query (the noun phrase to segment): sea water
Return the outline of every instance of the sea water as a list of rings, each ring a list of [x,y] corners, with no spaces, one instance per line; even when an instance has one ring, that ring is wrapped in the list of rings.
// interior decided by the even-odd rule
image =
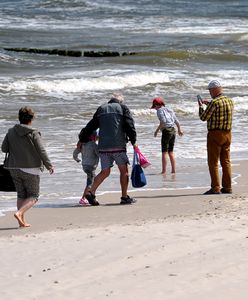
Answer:
[[[80,165],[72,160],[72,152],[77,142],[77,137],[81,128],[86,125],[99,105],[108,101],[114,92],[122,92],[134,118],[137,131],[137,143],[152,165],[145,170],[148,183],[146,189],[170,189],[208,187],[210,182],[206,160],[206,123],[199,120],[198,113],[197,94],[209,99],[207,85],[210,80],[218,79],[224,87],[224,92],[234,99],[235,109],[233,125],[233,139],[231,151],[233,161],[247,158],[248,150],[247,136],[248,86],[248,1],[195,1],[189,0],[171,1],[167,0],[159,1],[98,0],[94,1],[70,0],[26,0],[16,1],[0,1],[0,110],[0,140],[2,141],[8,129],[17,123],[17,114],[20,107],[28,104],[38,113],[33,125],[40,130],[48,153],[55,167],[55,173],[52,177],[45,172],[41,177],[41,190],[40,205],[63,205],[77,203],[85,184],[86,179]],[[161,163],[160,136],[155,139],[153,135],[158,123],[156,111],[150,109],[152,100],[156,96],[164,97],[166,106],[173,108],[181,124],[184,133],[184,137],[176,137],[175,154],[177,162],[177,175],[171,177],[169,167],[167,176],[160,175]],[[84,51],[104,51],[135,52],[136,55],[102,58],[72,57],[6,51],[8,47],[52,49],[68,49]],[[99,187],[99,193],[119,191],[119,171],[114,167],[111,176]],[[0,210],[8,210],[15,206],[15,193],[0,193]],[[131,145],[127,145],[131,164],[133,152]],[[4,160],[4,154],[0,154],[0,159]]]

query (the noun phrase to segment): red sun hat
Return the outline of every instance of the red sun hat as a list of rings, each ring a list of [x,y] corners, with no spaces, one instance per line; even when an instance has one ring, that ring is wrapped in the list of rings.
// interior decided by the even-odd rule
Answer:
[[[165,106],[164,100],[160,97],[156,97],[155,99],[154,97],[151,108],[154,108],[156,105]]]

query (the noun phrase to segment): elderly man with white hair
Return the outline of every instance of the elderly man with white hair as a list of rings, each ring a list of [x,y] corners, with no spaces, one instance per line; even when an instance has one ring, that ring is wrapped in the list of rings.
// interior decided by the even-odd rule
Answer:
[[[114,162],[116,163],[120,172],[121,198],[120,204],[132,204],[136,200],[128,196],[127,192],[129,179],[128,168],[129,160],[127,154],[126,146],[128,139],[135,148],[136,140],[136,132],[133,118],[127,106],[123,103],[124,97],[120,94],[113,94],[110,101],[98,107],[91,121],[81,131],[79,135],[79,142],[84,143],[94,130],[99,129],[99,138],[98,147],[101,166],[101,171],[95,178],[90,190],[86,196],[85,196],[91,205],[99,205],[99,203],[96,199],[95,193],[100,184],[109,176]]]
[[[223,88],[218,80],[212,80],[208,85],[208,89],[212,99],[212,101],[208,103],[205,101],[198,100],[199,106],[199,116],[202,121],[207,121],[208,134],[207,137],[207,145],[208,163],[211,180],[211,189],[204,193],[208,195],[211,194],[232,193],[231,167],[230,154],[232,121],[234,106],[232,100],[223,94]],[[222,168],[222,189],[221,187],[218,166],[219,160]],[[203,104],[206,104],[206,109],[203,108]]]

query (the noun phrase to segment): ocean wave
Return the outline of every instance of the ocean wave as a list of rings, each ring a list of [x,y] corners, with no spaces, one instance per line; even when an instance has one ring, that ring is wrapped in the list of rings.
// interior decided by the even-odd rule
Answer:
[[[179,118],[183,117],[187,118],[188,117],[198,117],[199,110],[196,98],[196,96],[193,100],[191,96],[188,100],[180,101],[171,101],[170,100],[166,106],[172,108],[176,114]],[[234,97],[232,98],[234,102],[235,108],[235,113],[246,113],[248,110],[248,96],[240,96],[238,97]],[[148,108],[140,108],[138,109],[132,109],[132,114],[136,117],[152,117],[156,116],[156,111],[152,109]]]
[[[238,35],[236,40],[239,41],[248,41],[248,34],[246,33],[244,34],[240,34]]]
[[[98,22],[94,22],[94,15],[85,15],[82,19],[82,16],[64,16],[64,18],[58,18],[62,9],[57,9],[54,13],[45,15],[30,17],[8,16],[0,14],[0,28],[5,29],[42,30],[49,30],[96,29],[108,29],[110,30],[117,29],[124,32],[128,31],[129,33],[147,35],[153,34],[158,35],[173,35],[177,36],[182,35],[191,35],[206,36],[209,38],[219,36],[227,38],[235,34],[240,35],[239,41],[247,41],[246,33],[247,35],[246,24],[241,22],[241,24],[237,25],[230,24],[230,20],[226,20],[221,26],[217,25],[208,26],[207,22],[204,19],[200,25],[195,25],[195,22],[199,19],[184,20],[179,23],[176,21],[170,20],[167,22],[167,26],[156,18],[148,16],[145,20],[143,17],[136,16],[130,19],[128,16],[122,16],[121,22],[118,22],[118,15],[111,14],[111,18],[98,18]],[[201,22],[202,18],[198,20]],[[208,21],[212,23],[211,19]]]
[[[149,34],[192,34],[214,36],[223,34],[228,35],[235,33],[247,33],[247,20],[244,18],[235,19],[231,17],[222,17],[220,22],[219,15],[208,17],[198,15],[180,16],[171,14],[168,10],[168,5],[160,3],[148,2],[145,6],[140,3],[132,3],[129,1],[124,4],[113,1],[102,1],[64,0],[28,1],[26,0],[26,4],[17,9],[17,4],[12,5],[10,0],[6,5],[6,9],[0,12],[0,28],[23,29],[58,29],[109,28],[116,28],[134,33]],[[161,5],[166,7],[161,16]]]
[[[137,32],[160,34],[166,34],[181,35],[183,34],[206,35],[209,37],[218,35],[243,34],[247,33],[247,19],[239,19],[239,22],[235,19],[227,17],[220,20],[219,17],[212,17],[191,16],[190,18],[186,17],[173,17],[169,18],[166,16],[155,17],[150,15],[144,22],[146,24],[150,23],[150,26],[144,26],[143,22],[138,24],[137,25],[134,30]]]
[[[169,78],[166,72],[152,72],[146,71],[148,72],[135,72],[126,74],[107,76],[108,75],[95,78],[88,78],[59,79],[50,80],[43,79],[29,78],[26,80],[17,80],[13,82],[6,86],[5,82],[4,87],[0,83],[0,88],[4,88],[8,91],[17,90],[17,91],[24,90],[31,90],[33,91],[59,94],[64,93],[80,93],[84,91],[96,91],[115,90],[127,88],[132,87],[141,87],[150,84],[162,83],[169,82]]]
[[[4,65],[5,66],[10,64],[11,65],[17,65],[19,60],[18,58],[11,56],[0,51],[0,65]]]
[[[194,103],[190,102],[186,104],[188,105],[183,106],[180,104],[168,105],[168,107],[173,108],[174,112],[179,116],[186,116],[184,117],[195,115],[195,116],[198,115],[198,106]],[[131,111],[134,117],[152,117],[156,116],[156,110],[148,108],[143,108],[139,109],[132,109]]]
[[[239,88],[243,90],[243,91],[247,91],[248,85],[248,71],[243,69],[239,70],[227,69],[223,70],[219,69],[221,70],[215,70],[214,75],[211,72],[202,70],[201,71],[197,71],[196,70],[195,75],[199,77],[199,79],[194,81],[194,83],[192,83],[192,86],[199,87],[205,85],[205,89],[206,91],[206,86],[208,81],[212,80],[214,78],[220,81],[225,90],[226,91],[231,92],[231,90],[235,88]]]
[[[131,111],[134,117],[147,116],[154,116],[156,113],[156,111],[149,108],[144,108],[142,109],[132,109]]]
[[[233,99],[236,113],[237,112],[242,113],[242,112],[247,114],[248,110],[248,96],[240,97],[240,96],[238,97],[234,97]]]
[[[138,57],[141,56],[145,56],[158,57],[171,59],[176,60],[192,60],[202,62],[207,60],[228,61],[237,61],[248,62],[248,55],[244,54],[236,53],[228,51],[221,51],[218,49],[216,49],[211,51],[209,50],[205,51],[187,50],[177,50],[161,51],[157,51],[145,52],[137,53]]]

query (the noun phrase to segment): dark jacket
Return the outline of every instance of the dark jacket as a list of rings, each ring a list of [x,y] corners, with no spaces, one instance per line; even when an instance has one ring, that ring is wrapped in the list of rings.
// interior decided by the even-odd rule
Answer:
[[[42,142],[40,133],[35,129],[29,126],[21,124],[17,124],[12,128],[9,129],[4,139],[1,147],[2,151],[9,154],[8,159],[6,164],[6,168],[40,168],[44,165],[49,170],[52,166]]]
[[[132,117],[130,111],[126,105],[120,104],[118,100],[112,99],[109,102],[100,106],[95,113],[91,121],[80,131],[79,138],[80,142],[86,142],[93,131],[99,128],[99,138],[98,147],[101,152],[101,150],[120,149],[126,149],[126,144],[129,139],[132,144],[136,144],[136,132],[133,118]]]

